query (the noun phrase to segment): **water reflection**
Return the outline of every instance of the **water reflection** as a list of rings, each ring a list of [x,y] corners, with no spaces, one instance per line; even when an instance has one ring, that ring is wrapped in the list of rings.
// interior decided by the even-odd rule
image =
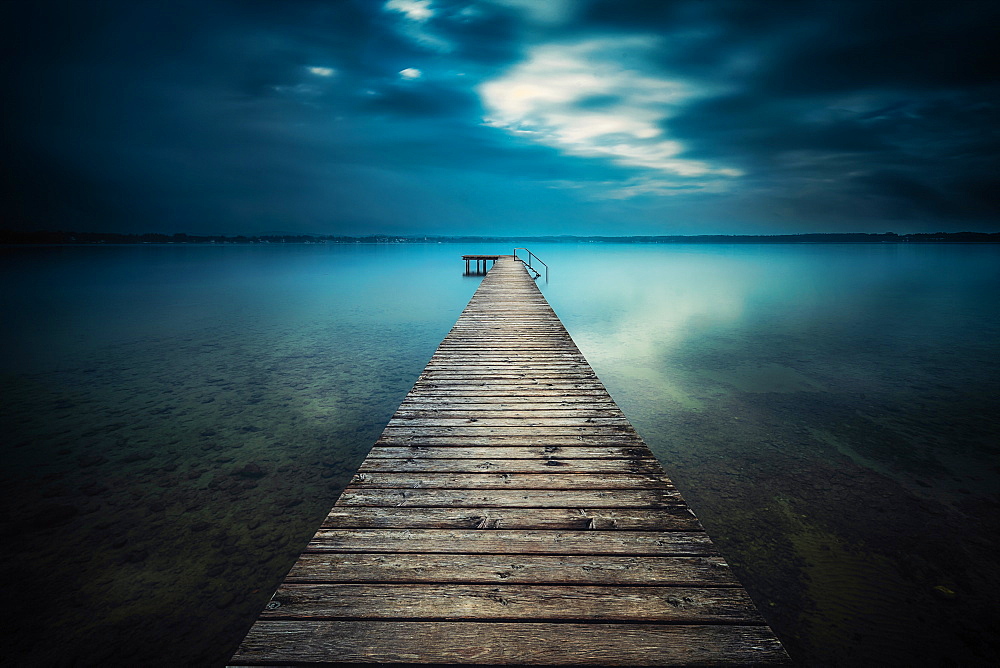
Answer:
[[[546,289],[552,303],[608,388],[667,467],[795,657],[810,664],[983,663],[998,646],[996,614],[983,615],[998,587],[995,552],[1000,474],[995,464],[1000,434],[998,391],[1000,252],[991,247],[824,246],[705,247],[603,249],[578,253],[561,271],[586,287],[578,293],[562,284]]]

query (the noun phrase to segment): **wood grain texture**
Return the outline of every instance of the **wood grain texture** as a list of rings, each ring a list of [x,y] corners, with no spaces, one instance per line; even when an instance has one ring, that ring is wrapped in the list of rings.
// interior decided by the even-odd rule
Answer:
[[[537,490],[610,490],[673,489],[673,485],[660,470],[637,473],[626,472],[614,473],[564,473],[557,470],[557,466],[544,473],[474,472],[457,473],[436,471],[398,472],[365,471],[356,474],[349,484],[358,489],[440,489],[453,490],[462,489],[473,490],[496,489]]]
[[[387,426],[383,432],[386,438],[432,438],[436,436],[466,437],[472,439],[492,438],[496,436],[518,436],[532,438],[541,441],[547,436],[615,436],[629,432],[631,428],[628,424],[612,425],[578,425],[556,426],[550,425],[530,426],[526,425],[500,426],[477,426],[473,423],[466,426],[443,425],[439,426],[400,426],[396,424]]]
[[[392,419],[400,421],[421,419],[428,420],[446,420],[479,421],[496,419],[524,421],[529,424],[533,420],[559,418],[576,420],[572,424],[591,423],[593,418],[614,418],[619,421],[626,419],[620,411],[610,406],[603,407],[589,406],[577,404],[552,408],[519,409],[512,407],[502,407],[489,409],[478,406],[466,407],[450,410],[444,410],[439,406],[423,406],[419,408],[400,407]]]
[[[714,546],[704,532],[672,532],[609,530],[566,530],[562,531],[495,529],[487,521],[483,523],[489,531],[470,529],[320,529],[306,548],[306,552],[351,552],[505,554],[555,554],[697,556],[718,556]]]
[[[302,555],[286,578],[286,583],[395,582],[413,583],[431,581],[438,583],[529,584],[563,584],[710,586],[740,586],[721,557],[681,557],[566,555],[557,556],[543,555],[385,554],[379,553],[340,554],[307,553]]]
[[[528,490],[396,489],[369,489],[351,486],[344,491],[336,505],[347,506],[415,507],[516,508],[658,508],[684,505],[683,499],[676,490],[658,489],[624,490]]]
[[[271,599],[279,605],[261,613],[261,619],[300,618],[494,620],[582,620],[640,622],[761,624],[762,620],[743,588],[720,587],[708,588],[573,585],[475,584],[420,583],[308,584],[285,583]]]
[[[649,452],[646,448],[633,446],[573,445],[520,446],[496,444],[484,447],[471,445],[413,445],[399,446],[389,445],[384,440],[372,448],[364,465],[377,458],[405,459],[530,459],[566,461],[576,459],[613,459],[649,460]]]
[[[780,665],[788,661],[783,649],[659,463],[610,396],[520,263],[500,256],[388,424],[367,457],[233,657],[232,665],[294,665],[352,663],[520,665]]]
[[[663,531],[702,531],[701,524],[686,506],[678,504],[674,507],[605,509],[549,508],[430,508],[333,506],[321,528],[407,528],[466,529],[537,529]]]
[[[461,428],[464,434],[464,428],[480,429],[489,428],[513,428],[522,429],[542,430],[551,429],[560,433],[565,426],[576,432],[585,429],[589,431],[591,427],[602,427],[611,426],[615,428],[614,434],[630,426],[625,416],[598,416],[576,415],[569,417],[549,417],[533,415],[526,416],[498,417],[483,416],[479,417],[464,416],[460,417],[420,417],[402,416],[393,418],[386,429],[392,430],[396,428],[417,429],[421,431],[445,428]]]
[[[659,463],[653,459],[568,459],[546,458],[470,459],[449,459],[443,460],[424,457],[391,458],[377,457],[368,457],[359,470],[361,474],[388,472],[421,472],[432,475],[464,473],[531,474],[650,474],[669,484],[669,480],[663,474]]]
[[[375,446],[431,446],[435,445],[446,446],[450,445],[463,446],[536,446],[555,449],[564,446],[584,446],[591,447],[614,446],[635,446],[652,455],[637,435],[625,432],[609,436],[590,434],[548,434],[543,437],[539,434],[523,435],[499,434],[487,435],[449,434],[432,436],[409,432],[411,433],[382,434]]]
[[[767,626],[616,624],[358,621],[345,621],[334,625],[314,620],[260,620],[250,631],[232,663],[247,665],[273,665],[277,656],[280,663],[322,663],[334,659],[344,663],[502,665],[682,666],[780,666],[791,665],[784,650]]]

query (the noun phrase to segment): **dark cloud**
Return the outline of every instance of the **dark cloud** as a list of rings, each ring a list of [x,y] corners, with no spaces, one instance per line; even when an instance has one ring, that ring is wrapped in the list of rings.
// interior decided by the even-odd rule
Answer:
[[[761,76],[761,91],[777,94],[862,90],[868,88],[894,88],[908,90],[953,89],[996,82],[995,28],[1000,18],[1000,9],[990,3],[873,2],[869,3],[842,3],[840,12],[832,13],[821,29],[792,41],[784,48],[789,58]]]
[[[812,229],[995,228],[1000,209],[997,125],[1000,94],[993,45],[1000,6],[976,2],[891,2],[593,1],[531,7],[519,2],[436,0],[416,19],[367,0],[178,0],[174,2],[10,2],[0,5],[5,103],[2,119],[7,226],[241,232],[294,228],[314,232],[490,232],[516,219],[519,233],[616,233],[725,232]],[[500,80],[528,61],[555,80],[524,79],[534,104],[518,118],[514,83],[507,88],[504,122],[484,123],[494,113],[481,98],[482,85]],[[677,83],[688,93],[660,110],[640,91],[621,90],[623,81],[652,86]],[[570,70],[620,84],[589,87],[557,78]],[[677,165],[671,166],[656,141],[677,141]],[[596,60],[560,71],[555,55]],[[588,122],[611,126],[609,133],[583,139]],[[543,117],[554,112],[573,115],[570,120]]]
[[[999,191],[983,186],[984,175],[997,173],[1000,145],[993,134],[998,120],[995,107],[976,95],[952,95],[937,99],[908,98],[869,110],[843,109],[832,103],[803,105],[785,99],[744,93],[738,96],[714,98],[692,105],[668,123],[668,130],[686,142],[691,156],[714,159],[726,156],[749,173],[749,178],[792,191],[820,181],[826,190],[857,199],[859,210],[871,211],[863,203],[879,200],[883,205],[870,215],[902,220],[909,218],[942,220],[960,225],[973,220],[994,222],[1000,210]]]
[[[433,83],[427,84],[415,81],[387,85],[379,92],[367,96],[360,108],[373,113],[391,113],[405,116],[432,117],[448,116],[465,118],[474,117],[481,114],[481,106],[476,98],[471,92]]]
[[[822,0],[752,3],[739,0],[660,2],[653,0],[620,0],[591,3],[578,24],[579,30],[604,31],[615,28],[661,34],[668,40],[662,65],[681,74],[716,78],[731,58],[750,55],[756,66],[742,73],[757,93],[777,95],[800,95],[834,91],[855,91],[869,87],[955,88],[996,82],[998,57],[995,46],[1000,5],[964,0],[949,3],[921,0],[881,0],[877,2],[838,2]]]
[[[435,16],[430,23],[444,41],[455,49],[448,56],[460,61],[475,64],[505,64],[517,59],[522,53],[522,44],[518,38],[518,23],[516,13],[507,8],[495,4],[459,2],[434,2]]]
[[[718,157],[729,155],[748,160],[765,160],[770,156],[792,150],[805,151],[867,152],[883,150],[888,148],[877,131],[857,115],[843,110],[816,108],[783,102],[768,97],[744,93],[710,98],[690,104],[677,116],[664,122],[665,130],[691,144],[690,154],[699,157]]]

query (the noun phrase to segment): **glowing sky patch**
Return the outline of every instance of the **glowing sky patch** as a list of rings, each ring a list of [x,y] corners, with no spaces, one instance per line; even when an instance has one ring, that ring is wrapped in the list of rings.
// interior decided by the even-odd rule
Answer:
[[[431,2],[427,0],[391,0],[382,7],[385,11],[400,15],[400,20],[392,22],[391,29],[413,44],[425,50],[442,54],[446,54],[454,51],[454,46],[450,39],[443,36],[435,28],[432,18],[436,18],[436,13],[431,7]]]
[[[412,80],[419,79],[422,75],[422,71],[418,69],[414,68],[406,68],[399,72],[400,76],[405,79]]]
[[[385,10],[398,12],[404,14],[408,19],[420,22],[426,21],[434,16],[434,12],[430,9],[431,2],[428,0],[390,0],[384,5]]]
[[[656,46],[657,38],[630,37],[618,39],[598,39],[569,44],[540,45],[531,50],[527,58],[500,77],[481,84],[479,93],[488,112],[485,122],[489,125],[529,136],[535,141],[558,148],[569,155],[608,159],[618,165],[644,168],[683,177],[713,175],[728,177],[740,176],[738,170],[680,157],[684,146],[664,134],[665,121],[697,93],[691,86],[682,81],[645,73],[639,69],[643,53]]]
[[[335,70],[331,68],[327,67],[311,66],[313,67],[308,67],[308,71],[312,74],[323,77],[329,77],[335,74]]]

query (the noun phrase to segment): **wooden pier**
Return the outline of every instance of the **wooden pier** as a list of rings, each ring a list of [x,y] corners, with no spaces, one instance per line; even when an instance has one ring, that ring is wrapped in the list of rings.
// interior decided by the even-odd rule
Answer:
[[[784,650],[660,466],[605,389],[519,261],[500,255],[459,319],[440,346],[349,485],[233,656],[232,665],[287,665],[353,663],[499,665],[781,665],[789,662]]]
[[[487,263],[491,263],[495,264],[498,259],[507,256],[495,255],[463,255],[462,258],[465,262],[465,275],[485,275],[489,267]],[[470,272],[470,262],[476,261],[476,272]]]

